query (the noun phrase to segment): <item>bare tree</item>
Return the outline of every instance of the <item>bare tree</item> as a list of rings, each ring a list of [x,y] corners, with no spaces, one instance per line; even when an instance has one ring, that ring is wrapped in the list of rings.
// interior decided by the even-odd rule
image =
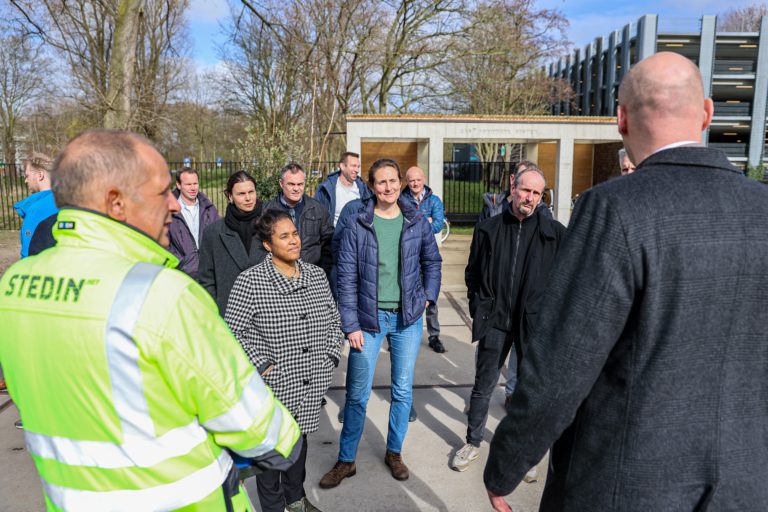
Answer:
[[[77,98],[83,106],[94,111],[101,120],[102,126],[121,129],[136,128],[139,109],[136,92],[137,83],[149,86],[143,90],[141,96],[157,84],[158,64],[163,58],[173,55],[175,39],[181,32],[177,28],[182,22],[181,17],[188,4],[187,0],[43,0],[34,2],[10,0],[29,31],[41,37],[46,44],[55,49],[67,64],[78,93]]]
[[[379,52],[373,56],[375,64],[369,68],[367,76],[360,76],[358,89],[362,112],[409,112],[426,99],[445,94],[433,79],[435,70],[449,61],[453,56],[456,38],[463,29],[460,17],[466,10],[463,0],[401,0],[380,3],[386,7],[377,21],[374,46]]]
[[[768,15],[768,5],[765,3],[757,3],[745,7],[737,8],[732,8],[726,11],[718,17],[718,30],[732,32],[759,32],[762,17]]]
[[[456,56],[441,71],[451,89],[452,110],[466,113],[503,115],[520,114],[543,114],[549,109],[554,84],[541,73],[540,66],[545,59],[557,56],[568,50],[569,43],[563,34],[569,23],[557,10],[537,9],[533,0],[487,0],[478,4],[468,19],[466,28],[461,35]]]
[[[17,156],[17,141],[19,137],[19,122],[33,104],[46,90],[49,61],[44,57],[40,43],[28,36],[16,32],[5,26],[2,30],[4,35],[0,36],[0,125],[3,155],[3,159],[6,163],[15,164]]]

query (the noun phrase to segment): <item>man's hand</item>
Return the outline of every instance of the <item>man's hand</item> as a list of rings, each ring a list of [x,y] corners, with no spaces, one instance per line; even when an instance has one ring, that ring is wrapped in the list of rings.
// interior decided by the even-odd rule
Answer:
[[[363,334],[361,330],[359,330],[349,334],[347,337],[351,348],[356,350],[361,351],[364,343],[363,338]]]
[[[499,512],[513,512],[512,508],[508,505],[502,496],[499,496],[489,490],[487,490],[488,495],[492,506],[494,511]]]

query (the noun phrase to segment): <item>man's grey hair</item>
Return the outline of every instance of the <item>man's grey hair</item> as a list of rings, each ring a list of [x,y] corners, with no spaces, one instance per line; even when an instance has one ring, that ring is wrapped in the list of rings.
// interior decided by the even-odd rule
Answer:
[[[152,142],[132,132],[97,129],[84,132],[72,139],[54,161],[51,173],[51,186],[56,203],[59,207],[88,205],[92,200],[93,188],[94,183],[103,186],[116,186],[125,191],[136,190],[137,186],[145,181],[143,174],[144,162],[138,151],[143,143],[153,148]]]
[[[517,164],[515,168],[516,172],[520,172],[521,167],[526,168],[524,169],[532,168],[536,168],[538,169],[537,165],[533,162],[529,160],[522,160]]]
[[[516,173],[514,179],[514,185],[516,189],[520,185],[520,181],[522,176],[530,172],[534,172],[538,174],[544,181],[544,187],[546,190],[546,179],[544,173],[536,165],[531,163],[530,165],[526,167],[523,171]]]
[[[286,174],[290,173],[292,174],[296,174],[300,172],[305,172],[303,168],[299,163],[291,162],[283,167],[280,172],[280,176],[279,180],[282,181],[285,179]]]
[[[622,148],[618,150],[619,165],[621,166],[622,163],[625,158],[628,158],[628,154],[625,148]]]

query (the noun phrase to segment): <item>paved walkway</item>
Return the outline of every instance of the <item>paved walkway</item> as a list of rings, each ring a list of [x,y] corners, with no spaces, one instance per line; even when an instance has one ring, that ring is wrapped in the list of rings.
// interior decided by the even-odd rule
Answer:
[[[344,397],[343,387],[346,357],[340,366],[328,395],[328,404],[321,413],[319,431],[309,436],[306,489],[309,499],[324,511],[462,511],[491,510],[482,481],[482,474],[488,451],[487,443],[483,444],[480,458],[464,473],[453,472],[448,466],[452,453],[465,442],[466,418],[463,411],[470,393],[474,375],[474,348],[471,344],[463,275],[470,240],[469,236],[453,235],[441,250],[443,257],[443,286],[438,306],[446,354],[436,354],[426,345],[426,332],[416,369],[414,399],[419,419],[410,425],[403,449],[403,457],[411,472],[410,480],[399,482],[393,479],[383,461],[385,449],[389,404],[389,363],[387,352],[383,351],[379,360],[365,428],[357,459],[357,475],[331,490],[322,490],[316,485],[320,478],[336,461],[340,428],[336,416]],[[0,412],[0,508],[6,512],[23,512],[44,510],[40,482],[24,446],[22,433],[12,425],[19,415],[14,406],[10,405]],[[544,481],[529,484],[522,483],[508,499],[515,512],[532,512],[537,510]],[[488,442],[503,414],[503,388],[499,387],[492,400],[485,438]],[[247,488],[258,511],[255,483],[252,479],[247,482]],[[539,466],[539,474],[546,474],[546,465],[543,461]],[[7,401],[7,396],[0,396],[0,407]]]

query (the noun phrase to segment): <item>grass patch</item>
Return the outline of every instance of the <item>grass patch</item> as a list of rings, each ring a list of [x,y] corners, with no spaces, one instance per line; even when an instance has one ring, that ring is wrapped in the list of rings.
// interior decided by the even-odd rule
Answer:
[[[474,232],[474,225],[461,225],[457,226],[452,224],[451,227],[451,234],[466,235],[472,235]]]
[[[479,214],[482,210],[483,206],[483,194],[490,191],[496,192],[497,190],[489,190],[484,182],[480,181],[476,182],[452,180],[444,180],[443,187],[445,209],[447,213]]]

